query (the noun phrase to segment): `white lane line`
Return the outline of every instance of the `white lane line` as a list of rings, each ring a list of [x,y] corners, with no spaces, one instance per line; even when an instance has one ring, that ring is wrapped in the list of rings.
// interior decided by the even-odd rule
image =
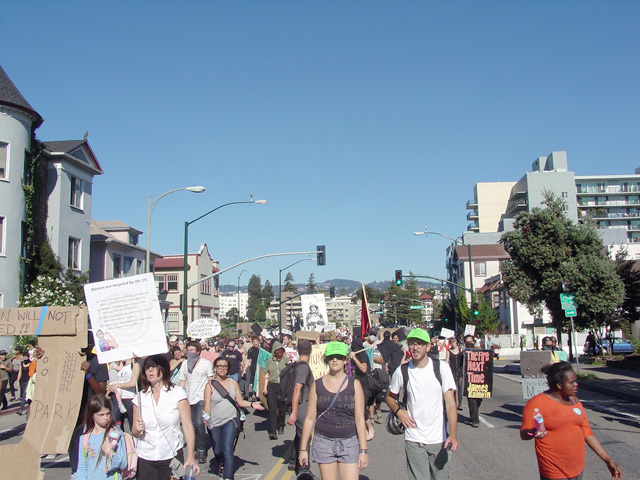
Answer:
[[[56,461],[44,463],[41,464],[41,468],[49,468],[54,466],[58,464],[59,463],[65,462],[69,460],[69,456],[67,455],[63,455],[65,456],[57,456],[55,460]],[[45,461],[45,458],[41,459]]]
[[[483,416],[479,416],[479,418],[480,422],[487,426],[487,427],[491,428],[495,428],[495,426],[487,421]]]
[[[513,381],[517,383],[522,383],[521,377],[513,378],[513,376],[509,376],[504,374],[496,373],[493,375],[499,376],[506,379]]]

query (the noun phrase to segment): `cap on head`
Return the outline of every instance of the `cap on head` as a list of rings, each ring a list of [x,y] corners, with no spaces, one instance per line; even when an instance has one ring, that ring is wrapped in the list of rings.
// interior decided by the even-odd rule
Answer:
[[[0,350],[0,355],[7,355],[7,351],[5,350]]]
[[[407,341],[410,341],[411,339],[415,339],[423,341],[427,343],[431,342],[430,341],[430,337],[428,333],[424,330],[420,328],[414,328],[407,336]]]
[[[325,351],[325,357],[334,355],[338,355],[346,357],[348,356],[348,349],[347,345],[343,342],[332,341],[326,344]]]

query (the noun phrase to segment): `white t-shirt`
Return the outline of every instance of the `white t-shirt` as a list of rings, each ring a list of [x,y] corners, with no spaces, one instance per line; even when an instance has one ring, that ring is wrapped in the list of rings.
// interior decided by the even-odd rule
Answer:
[[[204,400],[204,390],[209,378],[213,378],[213,366],[211,362],[201,357],[190,375],[188,372],[188,365],[186,361],[182,363],[180,371],[180,382],[185,381],[184,386],[190,405],[194,405]]]
[[[140,405],[137,397],[133,399],[133,404],[139,407],[145,426],[144,434],[136,443],[136,453],[143,459],[151,461],[166,460],[174,457],[177,451],[183,447],[185,443],[181,427],[181,420],[177,402],[188,399],[183,387],[175,386],[170,390],[162,388],[157,405],[155,402],[150,388],[145,392],[140,392]]]
[[[117,379],[116,383],[126,383],[131,381],[132,375],[132,365],[130,362],[128,365],[124,365],[121,370],[117,374]],[[128,400],[134,398],[136,395],[135,391],[135,387],[132,387],[128,389],[121,389],[121,399]]]
[[[442,388],[433,372],[433,362],[431,358],[425,368],[416,368],[411,360],[408,370],[409,378],[408,384],[407,409],[410,416],[415,420],[417,427],[405,429],[405,440],[425,444],[438,444],[446,441],[446,432],[444,422],[443,399],[443,393],[449,390],[456,391],[456,384],[448,364],[440,360],[440,370],[442,381]],[[401,391],[403,386],[402,369],[398,368],[394,373],[389,389],[393,394],[399,394],[399,400],[403,398]]]

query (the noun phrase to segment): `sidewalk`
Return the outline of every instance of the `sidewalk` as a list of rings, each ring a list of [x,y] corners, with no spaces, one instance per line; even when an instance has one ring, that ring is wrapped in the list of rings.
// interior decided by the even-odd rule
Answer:
[[[604,364],[579,364],[580,373],[588,373],[596,375],[598,379],[580,381],[579,388],[581,388],[613,396],[625,400],[640,403],[640,372],[635,370],[621,369],[611,368]]]

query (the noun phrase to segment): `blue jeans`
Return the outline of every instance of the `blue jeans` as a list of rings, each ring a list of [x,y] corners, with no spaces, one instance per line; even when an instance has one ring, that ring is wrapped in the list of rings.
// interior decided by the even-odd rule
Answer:
[[[206,452],[208,449],[207,442],[207,438],[205,426],[204,422],[202,420],[202,415],[204,408],[204,400],[202,400],[197,403],[190,406],[191,412],[191,417],[195,433],[195,447],[196,451],[202,451]]]
[[[213,445],[213,449],[216,461],[219,467],[221,459],[224,467],[224,480],[234,479],[234,445],[237,432],[237,428],[233,419],[224,424],[210,429],[210,433]]]
[[[236,374],[229,374],[228,377],[231,378],[237,382],[239,381],[239,373],[234,373]]]

